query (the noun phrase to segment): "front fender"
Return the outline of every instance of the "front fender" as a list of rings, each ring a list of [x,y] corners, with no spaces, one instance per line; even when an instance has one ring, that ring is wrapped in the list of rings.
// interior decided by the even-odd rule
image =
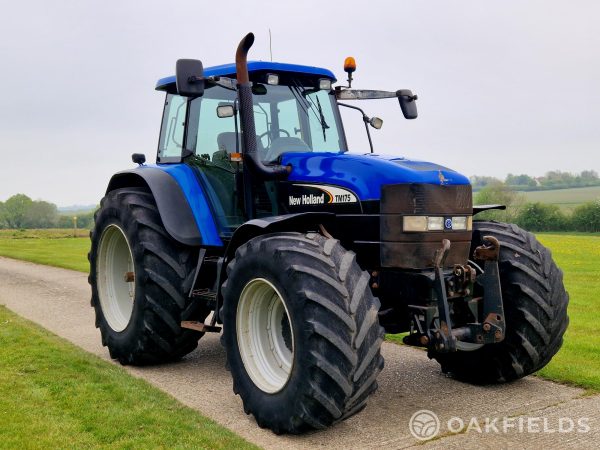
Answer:
[[[226,258],[228,262],[234,257],[236,249],[242,244],[255,237],[264,234],[287,231],[304,232],[312,230],[317,230],[320,224],[326,225],[332,221],[335,217],[335,213],[319,212],[307,212],[305,213],[289,214],[262,218],[254,219],[246,222],[236,229],[228,245],[226,252]]]

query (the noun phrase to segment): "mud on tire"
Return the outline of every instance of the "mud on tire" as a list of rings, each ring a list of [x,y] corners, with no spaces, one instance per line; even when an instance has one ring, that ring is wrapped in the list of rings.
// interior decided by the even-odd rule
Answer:
[[[481,245],[483,236],[490,235],[497,238],[500,244],[499,267],[506,322],[506,337],[501,343],[486,345],[476,351],[447,354],[430,353],[441,365],[444,372],[449,373],[458,379],[479,384],[505,382],[521,378],[544,367],[560,349],[569,320],[567,315],[568,295],[564,288],[562,272],[553,261],[550,251],[539,243],[534,235],[512,224],[493,222],[474,222],[473,244],[471,254],[476,246]]]
[[[102,199],[100,208],[95,215],[95,226],[91,234],[92,247],[88,257],[90,264],[89,282],[92,288],[91,303],[96,315],[96,327],[100,329],[103,345],[108,347],[111,357],[123,364],[141,365],[166,362],[178,359],[195,349],[202,333],[180,328],[181,320],[204,320],[209,312],[192,305],[187,294],[191,287],[198,251],[180,244],[169,236],[162,223],[152,194],[141,188],[126,188],[112,191]],[[130,320],[122,331],[116,331],[110,325],[101,304],[98,284],[103,281],[98,262],[99,248],[104,230],[117,226],[128,241],[135,270],[135,292]]]
[[[370,276],[357,265],[355,253],[345,250],[336,239],[328,239],[318,234],[280,233],[256,237],[240,247],[227,269],[228,278],[223,286],[224,304],[222,311],[224,326],[222,341],[226,349],[228,366],[232,374],[234,392],[242,397],[246,414],[253,414],[259,426],[270,428],[276,433],[298,433],[311,429],[322,429],[359,411],[366,405],[367,397],[378,388],[376,379],[383,366],[383,358],[380,353],[384,332],[378,321],[379,301],[372,296],[369,285]],[[240,354],[236,325],[238,306],[244,288],[254,279],[267,280],[280,293],[287,310],[293,336],[293,362],[286,382],[277,392],[268,393],[258,388],[249,375]]]

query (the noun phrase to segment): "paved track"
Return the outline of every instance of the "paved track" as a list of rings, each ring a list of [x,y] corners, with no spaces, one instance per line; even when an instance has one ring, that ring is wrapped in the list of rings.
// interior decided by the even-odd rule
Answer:
[[[327,430],[300,436],[276,436],[269,431],[258,428],[252,417],[244,414],[240,399],[232,393],[231,379],[224,367],[225,356],[216,335],[206,335],[201,341],[198,349],[179,363],[151,368],[126,368],[130,373],[147,381],[249,440],[266,448],[404,448],[415,446],[422,448],[600,448],[600,396],[585,396],[583,390],[553,383],[530,377],[505,386],[474,387],[447,378],[441,374],[437,363],[428,360],[423,351],[384,342],[383,349],[386,365],[379,379],[379,389],[363,412]],[[93,311],[89,304],[90,293],[86,275],[78,272],[27,263],[0,257],[0,303],[101,358],[110,360],[107,349],[101,346],[99,333],[94,326]],[[431,410],[439,416],[442,425],[438,438],[423,445],[411,435],[408,424],[412,414],[421,409]],[[479,427],[473,423],[469,431],[458,434],[450,434],[446,425],[452,417],[457,417],[467,424],[473,416],[479,418]],[[563,430],[571,428],[569,419],[575,420],[575,432],[560,432],[558,423],[561,417]],[[502,432],[503,417],[508,417],[507,433]],[[576,422],[581,418],[588,428],[589,432],[576,432],[587,428]],[[485,417],[491,421],[486,433]],[[453,419],[452,426],[459,427],[461,423]],[[555,432],[543,432],[544,426]]]

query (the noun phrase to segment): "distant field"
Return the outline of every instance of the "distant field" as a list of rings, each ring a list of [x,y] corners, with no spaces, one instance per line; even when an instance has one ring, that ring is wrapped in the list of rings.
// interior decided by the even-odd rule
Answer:
[[[0,255],[32,262],[85,272],[89,272],[89,264],[86,257],[90,247],[89,230],[77,230],[77,237],[73,237],[73,230],[53,229],[45,229],[43,230],[0,230]]]
[[[589,187],[540,191],[519,192],[525,196],[525,197],[528,202],[540,202],[558,205],[563,211],[570,211],[580,204],[600,199],[600,186],[595,186],[593,187]]]
[[[15,239],[48,238],[50,239],[55,238],[82,237],[89,237],[89,230],[85,229],[77,229],[74,233],[74,229],[23,229],[19,230],[11,229],[8,230],[4,229],[0,229],[0,239],[5,238]]]

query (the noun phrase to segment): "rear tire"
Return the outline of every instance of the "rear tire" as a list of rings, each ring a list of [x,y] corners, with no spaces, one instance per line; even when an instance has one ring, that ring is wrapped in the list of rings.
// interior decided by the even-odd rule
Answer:
[[[256,237],[237,249],[235,257],[227,267],[228,278],[223,286],[224,303],[222,314],[224,326],[222,340],[227,353],[227,363],[232,374],[234,392],[241,396],[246,414],[253,414],[259,426],[269,428],[276,433],[298,433],[311,429],[323,429],[363,409],[368,397],[377,387],[376,377],[384,366],[380,348],[385,333],[378,323],[379,301],[373,297],[369,285],[370,276],[357,265],[355,254],[342,248],[338,241],[317,234],[279,233]]]
[[[569,320],[567,315],[568,295],[564,288],[562,272],[553,261],[550,251],[539,243],[534,235],[514,225],[495,222],[474,222],[474,232],[471,252],[482,243],[483,236],[489,235],[497,238],[500,244],[499,270],[506,322],[506,336],[502,342],[483,346],[478,350],[468,352],[462,351],[446,354],[430,352],[430,356],[440,363],[443,371],[461,380],[477,384],[500,383],[518,379],[542,369],[560,349]]]
[[[102,199],[100,208],[95,214],[95,226],[91,234],[92,247],[88,257],[90,264],[89,282],[92,288],[92,303],[96,316],[96,327],[100,329],[103,345],[108,347],[111,356],[122,364],[143,365],[167,362],[178,359],[195,349],[202,333],[180,328],[181,320],[204,320],[210,311],[197,308],[188,297],[198,252],[173,240],[165,230],[151,193],[139,188],[126,188],[112,191]]]

